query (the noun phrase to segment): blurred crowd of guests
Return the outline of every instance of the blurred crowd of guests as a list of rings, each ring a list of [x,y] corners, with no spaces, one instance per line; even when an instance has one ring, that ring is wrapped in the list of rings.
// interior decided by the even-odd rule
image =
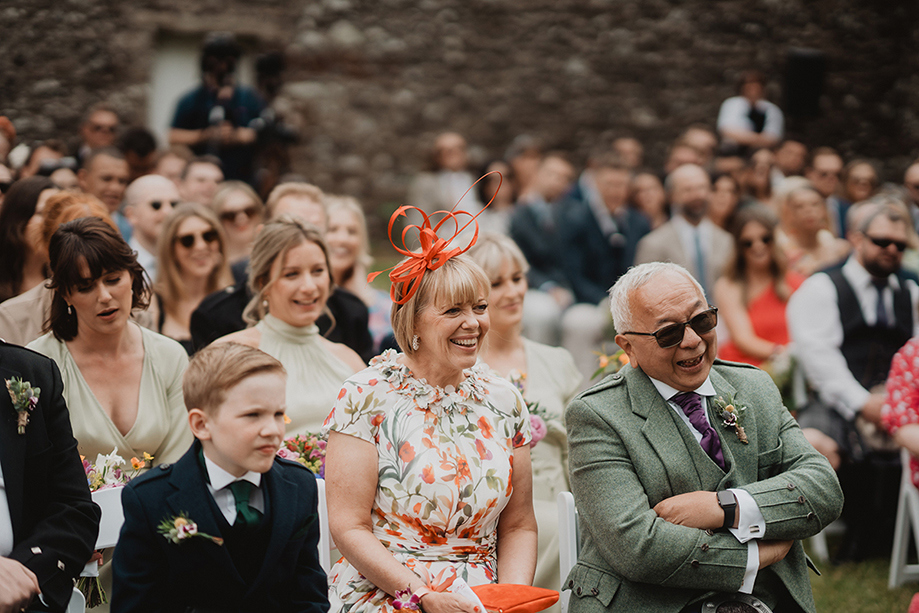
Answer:
[[[891,362],[905,344],[900,371],[919,371],[913,338],[918,335],[919,159],[894,181],[883,184],[875,161],[857,157],[846,159],[825,143],[808,143],[785,134],[780,109],[763,99],[763,76],[749,72],[711,125],[690,125],[669,147],[662,167],[648,166],[642,142],[628,135],[597,144],[583,166],[531,136],[516,137],[502,157],[472,169],[465,137],[446,131],[433,141],[431,169],[413,179],[405,201],[429,213],[458,207],[481,217],[480,262],[492,282],[492,337],[483,358],[503,375],[519,380],[528,368],[545,371],[532,384],[551,406],[554,451],[534,455],[534,492],[548,503],[568,484],[562,408],[597,368],[597,354],[613,351],[607,291],[631,265],[650,261],[678,262],[694,275],[720,313],[721,358],[762,366],[773,374],[813,444],[836,466],[847,492],[847,557],[864,557],[888,549],[895,504],[888,503],[897,443],[919,453],[916,377],[897,376],[898,388],[883,389]],[[302,177],[288,176],[283,145],[294,136],[265,101],[277,88],[278,62],[266,62],[263,94],[234,84],[236,43],[219,37],[209,41],[202,58],[202,84],[178,102],[167,149],[146,128],[121,125],[118,113],[102,103],[86,111],[74,149],[63,146],[67,136],[29,146],[17,142],[14,125],[0,117],[0,337],[47,354],[59,363],[81,453],[153,454],[158,462],[173,462],[190,443],[179,383],[189,354],[220,338],[264,349],[288,368],[289,434],[318,431],[344,381],[384,349],[397,346],[390,324],[390,293],[367,284],[371,250],[366,216],[376,212],[350,196],[328,194]],[[540,517],[541,557],[554,546],[542,539],[550,519]],[[547,561],[536,572],[550,585],[556,578]]]

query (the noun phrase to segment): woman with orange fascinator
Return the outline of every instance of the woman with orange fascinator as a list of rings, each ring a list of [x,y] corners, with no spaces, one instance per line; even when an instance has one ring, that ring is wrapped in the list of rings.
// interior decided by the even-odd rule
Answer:
[[[323,429],[328,435],[326,470],[330,529],[342,556],[330,573],[330,612],[358,613],[423,608],[426,613],[483,613],[475,602],[457,593],[464,581],[472,587],[498,582],[531,585],[536,564],[537,530],[532,501],[529,417],[525,404],[515,386],[476,361],[489,328],[489,278],[464,252],[472,245],[459,237],[467,212],[438,212],[445,218],[434,227],[425,214],[422,226],[410,226],[402,235],[419,230],[422,250],[396,249],[407,257],[390,273],[393,331],[403,353],[387,350],[345,383]],[[401,207],[390,222],[390,239],[394,222],[414,207]],[[448,241],[438,237],[437,231],[456,230]]]

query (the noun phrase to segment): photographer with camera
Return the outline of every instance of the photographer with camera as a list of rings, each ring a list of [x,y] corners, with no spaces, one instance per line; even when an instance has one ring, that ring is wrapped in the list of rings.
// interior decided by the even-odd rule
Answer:
[[[252,181],[252,163],[257,135],[253,121],[260,117],[264,104],[254,89],[235,84],[236,65],[242,50],[231,33],[214,33],[207,37],[202,51],[201,62],[202,84],[179,99],[168,139],[171,145],[188,145],[196,155],[214,154],[221,160],[226,179],[242,180],[248,182]]]

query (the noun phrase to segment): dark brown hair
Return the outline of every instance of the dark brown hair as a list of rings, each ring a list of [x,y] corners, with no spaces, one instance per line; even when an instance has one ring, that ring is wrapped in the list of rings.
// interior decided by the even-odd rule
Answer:
[[[14,183],[7,193],[0,208],[0,273],[0,302],[20,293],[26,256],[30,248],[25,235],[25,230],[36,209],[37,203],[42,192],[47,189],[55,189],[54,184],[46,177],[34,176]]]
[[[778,223],[777,218],[771,210],[761,205],[752,205],[739,209],[730,228],[734,241],[734,258],[728,262],[724,275],[741,286],[744,305],[748,305],[750,299],[746,277],[746,267],[745,250],[740,238],[744,228],[750,223],[758,223],[766,229],[771,240],[769,246],[771,254],[770,271],[773,278],[773,286],[776,293],[783,302],[787,301],[792,291],[785,279],[787,267],[785,257],[775,239],[775,234]]]
[[[52,276],[50,284],[53,294],[50,315],[44,329],[53,333],[56,338],[62,341],[70,341],[78,335],[76,316],[68,313],[68,304],[64,298],[77,288],[110,272],[126,270],[132,277],[132,309],[145,309],[149,304],[149,283],[143,268],[138,264],[135,253],[116,230],[103,220],[95,217],[84,217],[61,225],[52,236],[49,246],[49,253]],[[89,270],[89,279],[82,276],[81,269],[84,262]]]

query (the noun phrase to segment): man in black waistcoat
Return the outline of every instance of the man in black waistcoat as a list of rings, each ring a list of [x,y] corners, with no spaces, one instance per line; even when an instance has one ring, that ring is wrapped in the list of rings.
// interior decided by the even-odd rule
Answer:
[[[843,264],[811,276],[790,299],[786,315],[796,354],[816,397],[798,414],[799,424],[813,434],[812,442],[837,467],[846,498],[843,516],[848,534],[839,558],[848,559],[890,555],[900,466],[895,446],[880,428],[881,409],[885,398],[883,387],[894,353],[919,331],[916,313],[919,291],[915,277],[901,270],[902,256],[910,237],[908,216],[900,203],[882,199],[862,205],[850,215],[849,237],[854,252]]]

